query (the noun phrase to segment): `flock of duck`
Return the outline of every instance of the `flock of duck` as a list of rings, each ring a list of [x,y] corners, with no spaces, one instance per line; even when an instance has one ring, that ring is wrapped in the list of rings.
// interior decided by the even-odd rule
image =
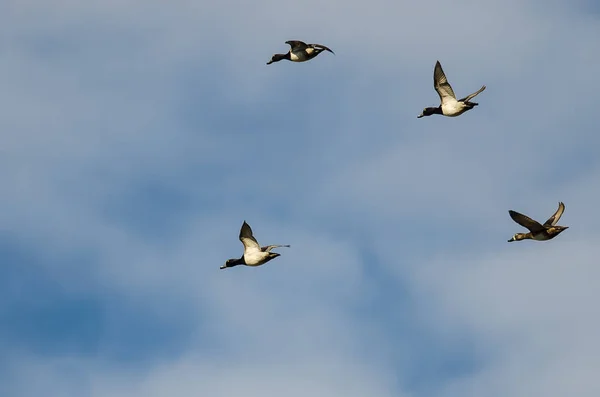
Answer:
[[[486,89],[485,85],[475,92],[457,101],[454,91],[448,81],[439,61],[437,61],[434,68],[434,87],[440,98],[440,105],[436,107],[425,107],[418,118],[435,114],[451,117],[456,117],[473,108],[479,104],[470,100]],[[550,240],[569,227],[556,225],[565,210],[565,203],[559,202],[558,208],[553,215],[542,224],[521,213],[512,210],[508,210],[510,217],[517,223],[530,231],[526,233],[515,233],[508,242],[530,239],[538,241]],[[223,269],[240,265],[251,266],[260,266],[281,255],[271,251],[275,248],[282,247],[290,247],[290,245],[273,245],[261,246],[253,235],[253,231],[245,220],[239,234],[239,239],[245,248],[242,257],[228,260],[219,268]],[[285,42],[290,46],[290,50],[284,54],[274,54],[267,65],[284,60],[295,62],[305,62],[311,60],[324,51],[335,53],[329,48],[320,44],[309,44],[296,40],[290,40]]]

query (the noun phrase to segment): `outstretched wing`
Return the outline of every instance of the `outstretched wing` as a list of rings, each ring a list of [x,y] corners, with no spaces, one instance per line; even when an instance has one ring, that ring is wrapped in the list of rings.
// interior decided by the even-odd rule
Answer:
[[[335,55],[335,53],[329,48],[323,45],[319,44],[309,44],[309,46],[313,46],[311,47],[318,49],[322,51],[323,50],[327,51]]]
[[[265,252],[269,252],[273,249],[279,247],[290,247],[290,245],[269,245],[267,246],[261,247],[261,251]]]
[[[479,90],[459,100],[461,102],[466,102],[473,98],[486,89],[486,87],[484,84]]]
[[[288,40],[290,41],[286,41],[286,44],[290,45],[291,49],[292,52],[301,51],[307,48],[308,46],[307,44],[301,41],[295,40]]]
[[[451,86],[448,81],[439,61],[437,61],[434,70],[434,87],[438,94],[440,98],[442,105],[450,100],[456,100],[455,94]]]
[[[244,221],[240,231],[239,238],[245,248],[245,252],[252,251],[260,251],[260,246],[257,241],[254,237],[251,227]]]
[[[539,232],[545,230],[545,229],[541,224],[525,215],[524,215],[512,210],[509,210],[509,214],[512,219],[517,223],[522,226],[526,228],[533,233]]]
[[[544,226],[555,226],[558,222],[562,215],[565,209],[565,207],[564,203],[560,202],[558,208],[554,214],[544,223]]]

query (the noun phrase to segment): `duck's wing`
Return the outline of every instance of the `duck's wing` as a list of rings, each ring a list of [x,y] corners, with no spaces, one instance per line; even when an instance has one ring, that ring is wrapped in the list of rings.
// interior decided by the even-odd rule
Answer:
[[[544,226],[555,226],[558,222],[562,215],[565,209],[565,207],[564,203],[560,202],[558,208],[554,214],[544,223]]]
[[[512,210],[509,210],[509,214],[512,219],[517,223],[522,226],[526,228],[533,233],[545,230],[545,228],[538,222],[532,219],[527,216]]]
[[[323,45],[319,44],[310,44],[308,45],[314,48],[327,51],[335,55],[335,53],[329,48]]]
[[[261,247],[261,251],[266,252],[270,252],[272,249],[280,247],[290,247],[290,245],[269,245],[267,246]]]
[[[441,104],[449,101],[455,101],[456,97],[454,92],[450,84],[449,84],[445,74],[439,61],[437,61],[434,70],[434,87],[438,94],[440,98]]]
[[[254,237],[251,227],[244,221],[240,231],[239,238],[245,248],[245,252],[252,251],[259,251],[261,250],[260,246],[257,241]]]
[[[484,84],[479,90],[471,94],[466,97],[459,100],[459,102],[466,102],[473,98],[486,89],[486,87]]]
[[[307,48],[308,46],[307,44],[301,41],[295,40],[288,40],[290,41],[286,41],[286,44],[290,45],[291,49],[292,52],[301,51]]]

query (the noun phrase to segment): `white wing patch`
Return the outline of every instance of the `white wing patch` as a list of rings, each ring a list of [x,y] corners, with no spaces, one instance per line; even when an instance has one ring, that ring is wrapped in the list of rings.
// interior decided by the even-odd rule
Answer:
[[[560,202],[559,201],[559,206],[555,213],[551,218],[546,221],[549,225],[554,226],[557,224],[561,217],[565,209],[564,203]]]
[[[260,252],[260,248],[259,244],[255,241],[247,237],[243,237],[239,240],[241,240],[243,244],[245,249],[244,250],[245,253],[256,252]]]

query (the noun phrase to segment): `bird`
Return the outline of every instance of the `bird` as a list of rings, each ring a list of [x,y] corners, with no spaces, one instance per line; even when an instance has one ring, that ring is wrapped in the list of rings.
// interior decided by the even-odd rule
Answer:
[[[508,242],[524,240],[525,239],[530,239],[540,241],[550,240],[568,228],[567,226],[559,226],[557,223],[565,210],[565,206],[563,202],[559,202],[558,208],[556,211],[543,225],[527,216],[512,210],[509,210],[509,215],[515,222],[529,230],[529,233],[516,233]]]
[[[246,221],[244,221],[239,234],[239,239],[244,246],[244,252],[241,258],[235,258],[227,260],[224,265],[221,266],[220,269],[228,268],[240,265],[252,266],[254,267],[259,266],[279,256],[279,253],[271,252],[272,249],[279,247],[290,247],[290,245],[270,245],[261,247],[253,235],[252,229]]]
[[[478,105],[478,103],[469,101],[487,88],[484,85],[477,91],[461,99],[457,100],[453,90],[446,77],[439,60],[436,63],[434,70],[434,87],[440,97],[441,105],[437,107],[426,107],[423,111],[417,118],[428,116],[435,114],[439,114],[450,117],[455,117],[460,115]]]
[[[304,62],[314,58],[323,51],[328,51],[335,55],[335,54],[332,50],[325,46],[320,44],[307,44],[301,41],[295,40],[291,40],[284,42],[292,48],[285,54],[274,54],[271,59],[267,64],[268,65],[274,62],[278,62],[284,59],[296,62]]]

